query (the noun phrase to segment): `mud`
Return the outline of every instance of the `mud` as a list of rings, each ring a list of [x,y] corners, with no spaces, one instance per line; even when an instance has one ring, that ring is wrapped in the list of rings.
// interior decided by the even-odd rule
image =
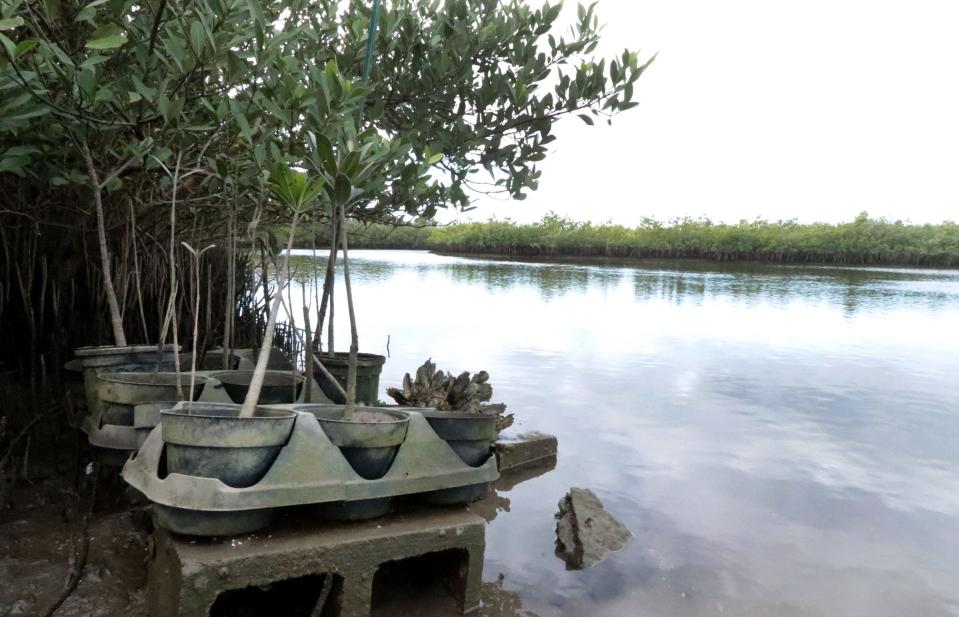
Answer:
[[[61,478],[23,487],[13,496],[14,508],[0,513],[0,597],[0,617],[44,615],[60,595],[70,574],[79,544],[83,504]],[[88,529],[90,539],[88,559],[76,589],[56,612],[57,617],[98,617],[117,616],[146,617],[145,601],[146,563],[152,540],[144,507],[132,505],[120,486],[108,481],[98,491],[97,507],[90,519]]]

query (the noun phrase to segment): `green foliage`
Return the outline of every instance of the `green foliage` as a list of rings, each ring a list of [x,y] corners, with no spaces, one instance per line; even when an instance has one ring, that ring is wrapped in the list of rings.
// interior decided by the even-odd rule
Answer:
[[[307,206],[312,205],[323,189],[324,183],[322,179],[312,179],[305,173],[297,171],[285,166],[278,166],[271,175],[268,184],[271,195],[278,201],[294,212],[299,213],[305,210]]]
[[[270,170],[279,164],[312,169],[324,177],[328,200],[349,203],[349,216],[371,222],[432,215],[441,207],[468,208],[471,190],[501,191],[519,199],[538,185],[538,162],[545,158],[554,123],[563,116],[606,117],[633,106],[634,84],[646,67],[631,50],[607,61],[592,59],[600,28],[592,6],[584,7],[567,37],[553,33],[561,6],[547,3],[536,10],[521,2],[494,0],[396,0],[383,2],[376,44],[376,56],[369,88],[360,81],[370,3],[353,0],[344,11],[335,0],[144,0],[46,1],[0,0],[0,174],[12,174],[47,200],[61,198],[73,204],[76,190],[90,182],[76,152],[87,143],[115,195],[141,201],[144,195],[169,192],[170,179],[154,172],[183,152],[201,177],[181,188],[182,198],[223,203],[224,191],[234,196],[248,219],[276,214],[263,199]],[[222,226],[222,209],[212,208],[203,214],[210,229]],[[365,105],[363,126],[354,125],[360,105]],[[122,174],[109,174],[124,165]]]
[[[368,86],[361,79],[370,7],[359,0],[233,0],[0,0],[0,194],[17,196],[0,217],[37,226],[71,224],[82,229],[92,210],[100,213],[97,231],[139,226],[149,239],[178,233],[160,227],[172,220],[194,246],[203,236],[220,243],[224,230],[269,231],[292,218],[310,226],[336,212],[364,224],[393,224],[434,217],[439,208],[468,209],[472,191],[497,191],[519,199],[538,185],[538,163],[545,158],[555,122],[568,115],[602,119],[634,106],[634,84],[646,67],[631,50],[607,61],[593,59],[600,29],[592,7],[583,7],[566,37],[554,33],[561,6],[547,3],[537,10],[515,0],[386,0],[380,13],[374,65]],[[316,180],[300,185],[290,169],[308,172]],[[109,242],[98,242],[103,263],[110,267]],[[119,302],[110,301],[114,323],[121,323]],[[104,275],[107,298],[114,295]]]
[[[431,231],[428,245],[439,250],[512,255],[551,255],[629,257],[690,257],[723,260],[758,260],[789,263],[809,262],[849,264],[885,264],[959,266],[959,224],[948,222],[936,225],[915,225],[870,218],[863,213],[852,222],[835,225],[822,223],[800,224],[795,221],[744,221],[734,224],[714,223],[708,219],[680,219],[664,224],[649,218],[635,229],[612,224],[598,225],[576,222],[550,213],[537,224],[521,225],[506,220],[438,227]]]

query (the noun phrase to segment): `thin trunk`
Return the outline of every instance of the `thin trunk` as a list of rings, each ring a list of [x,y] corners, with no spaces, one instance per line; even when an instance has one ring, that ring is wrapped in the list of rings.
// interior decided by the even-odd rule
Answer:
[[[139,310],[144,337],[144,343],[150,340],[143,302],[141,278],[138,259],[136,243],[136,229],[135,208],[131,200],[130,207],[131,236],[133,239],[133,260],[136,290]]]
[[[206,288],[205,313],[205,329],[203,345],[201,347],[202,351],[201,362],[203,366],[203,361],[209,348],[209,339],[213,327],[212,322],[212,286],[211,281],[213,280],[212,265],[209,261],[207,267]]]
[[[304,353],[304,371],[306,378],[304,400],[305,403],[312,403],[312,394],[311,389],[313,378],[313,355],[311,326],[308,308],[304,304],[303,311],[305,331],[304,344],[305,348]]]
[[[102,189],[97,171],[89,148],[85,140],[82,145],[82,152],[92,186],[97,223],[98,240],[104,286],[111,318],[114,341],[117,347],[126,347],[127,343],[120,310],[114,286],[111,272],[110,255],[106,237],[102,197]]]
[[[331,209],[331,243],[323,289],[322,298],[320,303],[318,319],[314,336],[318,353],[322,351],[319,338],[329,309],[329,327],[327,343],[327,351],[332,354],[334,349],[333,340],[333,292],[338,239],[338,228],[335,211]]]
[[[295,237],[295,229],[300,217],[298,212],[293,218],[290,228],[286,251],[282,262],[282,270],[276,274],[278,288],[274,294],[265,332],[258,356],[257,362],[248,391],[240,411],[240,417],[250,418],[254,415],[264,380],[273,340],[275,324],[283,298],[282,294],[289,263],[289,257]]]
[[[226,296],[224,320],[223,350],[222,361],[224,370],[230,369],[230,355],[232,351],[232,338],[233,320],[235,309],[235,299],[234,295],[235,275],[234,263],[235,259],[234,248],[234,238],[235,210],[232,206],[227,222],[228,226],[227,236],[227,275]]]
[[[199,282],[201,269],[200,267],[202,255],[202,251],[195,254],[194,281],[194,292],[195,296],[194,313],[194,322],[191,361],[190,389],[188,401],[192,402],[195,385],[197,358],[198,325],[199,319],[200,297],[200,287]]]
[[[349,354],[349,362],[346,393],[346,408],[344,414],[344,420],[352,420],[355,406],[358,343],[358,337],[355,314],[350,281],[345,213],[345,207],[339,206],[340,227],[339,234],[343,257],[344,278],[351,333],[351,342]]]
[[[177,294],[177,287],[175,253],[176,245],[175,237],[176,227],[176,206],[177,192],[182,153],[178,153],[176,163],[172,177],[172,185],[170,215],[170,234],[169,251],[172,324],[174,368],[176,376],[177,394],[179,400],[183,400],[184,396],[182,389],[178,339],[177,304],[176,298]]]

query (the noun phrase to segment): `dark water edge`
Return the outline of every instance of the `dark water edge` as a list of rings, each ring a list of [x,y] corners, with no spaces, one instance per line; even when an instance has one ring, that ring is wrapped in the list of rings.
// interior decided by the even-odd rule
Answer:
[[[723,271],[725,265],[740,271],[751,267],[815,268],[820,267],[849,268],[883,268],[907,270],[917,268],[936,270],[954,270],[959,268],[959,258],[955,263],[943,265],[919,265],[907,263],[842,263],[828,260],[806,262],[751,258],[725,259],[690,256],[617,256],[555,253],[506,253],[461,251],[423,247],[407,247],[377,246],[368,248],[372,250],[426,250],[438,256],[459,257],[481,260],[493,260],[511,262],[522,264],[556,264],[608,266],[615,267],[649,267],[693,271]]]
[[[389,246],[375,247],[369,249],[425,249],[437,255],[456,256],[480,259],[498,259],[521,262],[534,260],[550,262],[607,265],[642,265],[667,263],[671,262],[685,266],[691,262],[709,263],[713,269],[718,264],[753,264],[799,266],[885,267],[953,269],[959,266],[959,255],[923,257],[891,255],[842,255],[767,253],[716,253],[702,248],[681,253],[667,253],[657,250],[625,249],[590,247],[580,250],[518,247],[505,251],[476,250],[450,247]]]
[[[629,248],[625,249],[598,247],[587,247],[579,250],[518,247],[500,251],[487,249],[479,250],[446,246],[438,247],[426,242],[364,242],[353,240],[350,246],[351,250],[425,250],[437,255],[526,262],[537,261],[552,263],[566,263],[596,265],[653,265],[665,263],[681,264],[685,267],[692,262],[705,262],[714,267],[718,264],[752,264],[802,266],[873,267],[885,267],[950,269],[959,267],[959,255],[926,256],[920,257],[891,254],[869,255],[844,255],[765,253],[717,253],[706,250],[693,250],[682,253],[667,253],[657,250],[646,251]],[[318,256],[325,256],[328,252],[325,241],[317,243],[316,249]],[[312,246],[303,242],[298,242],[293,245],[295,250],[312,250]]]

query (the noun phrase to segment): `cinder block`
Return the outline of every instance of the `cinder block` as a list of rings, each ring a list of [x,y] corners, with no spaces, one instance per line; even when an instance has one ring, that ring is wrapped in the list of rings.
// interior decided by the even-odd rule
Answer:
[[[496,441],[494,445],[498,468],[501,473],[526,467],[555,464],[558,450],[558,442],[557,437],[536,432],[531,432],[508,439]]]
[[[466,613],[478,607],[485,545],[485,521],[480,517],[465,510],[411,509],[386,518],[356,523],[325,522],[309,517],[307,509],[288,523],[257,534],[218,540],[191,539],[158,529],[155,533],[156,546],[149,570],[148,597],[151,617],[204,617],[273,614],[289,617],[312,615],[326,578],[333,576],[322,617],[360,617],[419,613],[424,604],[443,604],[442,609]]]

